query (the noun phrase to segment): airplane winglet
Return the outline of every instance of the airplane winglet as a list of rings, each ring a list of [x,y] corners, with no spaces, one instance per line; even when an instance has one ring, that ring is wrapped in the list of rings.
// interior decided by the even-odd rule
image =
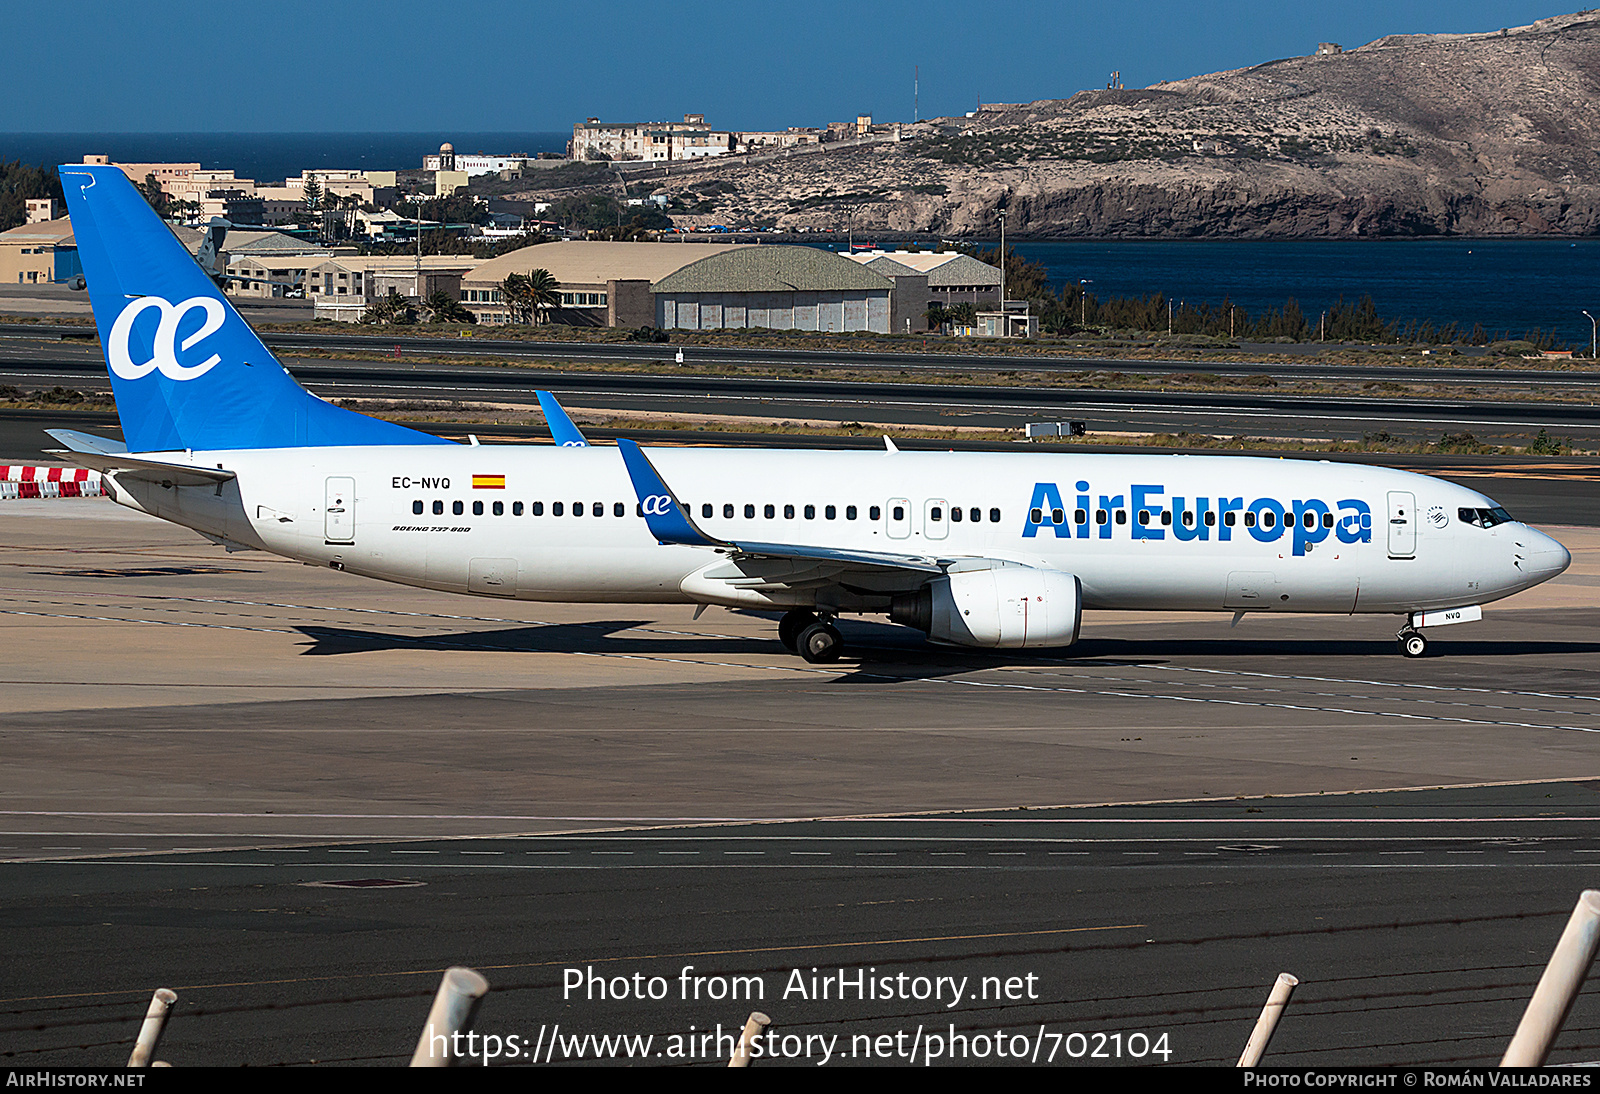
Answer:
[[[549,391],[537,390],[536,395],[553,438],[556,444],[563,447],[588,447],[589,443],[553,395]]]
[[[619,437],[618,445],[649,529],[659,543],[726,547],[730,545],[707,535],[696,526],[685,507],[667,485],[636,442]]]

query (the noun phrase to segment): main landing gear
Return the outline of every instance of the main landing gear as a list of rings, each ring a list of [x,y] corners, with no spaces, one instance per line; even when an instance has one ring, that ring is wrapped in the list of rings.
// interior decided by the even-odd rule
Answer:
[[[827,616],[820,617],[814,612],[797,609],[784,614],[778,625],[778,637],[786,648],[799,654],[809,663],[824,663],[838,660],[843,648],[843,637]]]
[[[1397,640],[1400,652],[1405,656],[1411,658],[1419,658],[1425,656],[1428,648],[1428,643],[1424,635],[1407,624],[1397,633]]]

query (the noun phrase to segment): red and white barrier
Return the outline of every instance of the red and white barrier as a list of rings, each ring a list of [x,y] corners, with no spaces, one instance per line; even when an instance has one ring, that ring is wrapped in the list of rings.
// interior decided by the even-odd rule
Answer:
[[[0,500],[13,499],[69,497],[96,497],[104,495],[100,472],[82,468],[17,465],[0,465]]]

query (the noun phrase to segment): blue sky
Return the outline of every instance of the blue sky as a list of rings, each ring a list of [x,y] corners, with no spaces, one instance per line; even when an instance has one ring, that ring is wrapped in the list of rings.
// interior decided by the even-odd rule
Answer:
[[[1114,68],[1130,88],[1312,51],[1321,40],[1352,47],[1390,33],[1483,31],[1527,23],[1568,10],[1512,0],[1351,0],[1342,4],[1220,0],[1210,3],[1152,0],[1142,4],[854,0],[772,3],[761,0],[680,0],[676,3],[533,4],[506,0],[407,0],[222,4],[214,0],[60,0],[40,12],[50,32],[19,34],[0,73],[0,132],[562,131],[589,115],[611,120],[665,119],[700,111],[717,127],[751,129],[823,124],[868,112],[882,121],[911,118],[913,66],[920,66],[921,116],[965,113],[978,103],[1056,98],[1103,85]]]

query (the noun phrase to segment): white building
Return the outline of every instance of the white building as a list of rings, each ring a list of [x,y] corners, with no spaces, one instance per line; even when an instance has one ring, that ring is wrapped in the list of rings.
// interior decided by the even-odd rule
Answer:
[[[502,154],[470,153],[457,153],[449,142],[441,145],[439,154],[424,156],[422,170],[437,172],[444,171],[460,172],[470,176],[493,174],[508,170],[519,170],[533,157],[527,153]]]

